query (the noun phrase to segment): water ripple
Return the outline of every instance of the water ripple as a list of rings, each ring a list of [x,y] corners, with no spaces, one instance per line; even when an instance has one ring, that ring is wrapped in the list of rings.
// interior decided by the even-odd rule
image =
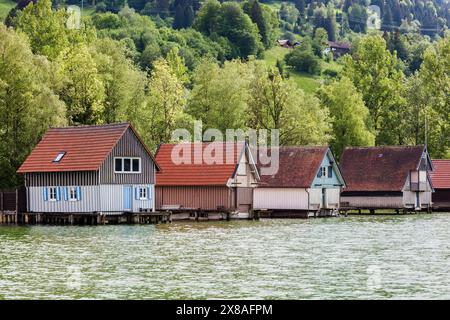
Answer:
[[[376,217],[354,217],[330,219],[241,221],[205,223],[180,222],[165,225],[131,226],[68,227],[43,226],[25,227],[0,227],[0,299],[196,299],[200,298],[289,299],[450,299],[450,214]]]

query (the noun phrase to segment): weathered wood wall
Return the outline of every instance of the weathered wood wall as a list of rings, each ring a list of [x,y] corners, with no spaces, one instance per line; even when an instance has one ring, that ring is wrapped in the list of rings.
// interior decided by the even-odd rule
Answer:
[[[231,208],[232,206],[231,190],[225,186],[156,186],[156,208],[160,210],[164,206],[180,206],[184,208],[196,210],[197,209],[215,211],[221,207],[227,210]]]

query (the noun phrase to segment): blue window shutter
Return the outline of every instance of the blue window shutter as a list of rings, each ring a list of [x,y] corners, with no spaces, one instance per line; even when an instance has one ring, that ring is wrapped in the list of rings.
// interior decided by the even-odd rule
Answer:
[[[78,185],[76,188],[77,192],[77,200],[80,201],[81,199],[81,189]]]
[[[139,187],[135,187],[135,199],[138,200],[139,200]]]
[[[333,176],[333,168],[334,167],[330,166],[328,168],[328,178],[332,178]]]
[[[150,199],[152,198],[151,191],[151,186],[148,186],[147,189],[147,198]]]
[[[317,178],[321,178],[322,174],[322,167],[320,167],[318,173],[317,174]]]
[[[64,195],[64,200],[67,201],[68,201],[68,187],[64,187],[63,189]]]
[[[43,197],[44,201],[48,201],[48,187],[44,187],[43,192]]]
[[[60,199],[60,190],[61,188],[60,187],[56,187],[56,201],[60,201],[61,197]]]

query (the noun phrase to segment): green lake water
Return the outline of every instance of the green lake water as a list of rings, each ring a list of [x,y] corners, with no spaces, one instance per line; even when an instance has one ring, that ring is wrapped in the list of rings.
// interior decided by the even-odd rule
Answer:
[[[204,222],[200,223],[180,222],[165,225],[72,227],[46,226],[18,227],[0,225],[0,299],[196,299],[200,298],[281,299],[450,299],[450,214],[333,218],[325,219]]]

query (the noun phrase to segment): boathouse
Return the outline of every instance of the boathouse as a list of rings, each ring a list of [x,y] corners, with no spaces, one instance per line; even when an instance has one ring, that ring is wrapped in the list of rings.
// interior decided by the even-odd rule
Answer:
[[[433,165],[434,169],[431,175],[432,184],[435,191],[432,196],[433,204],[433,209],[441,211],[450,211],[450,160],[446,159],[447,160],[432,160]]]
[[[260,211],[261,216],[278,217],[297,217],[320,216],[329,216],[338,213],[340,201],[340,192],[345,186],[345,182],[330,147],[279,147],[279,167],[277,173],[273,175],[261,175],[260,183],[254,191],[254,209]],[[261,168],[259,162],[257,167]]]
[[[253,190],[256,186],[259,178],[255,163],[247,143],[217,142],[199,143],[161,144],[156,153],[156,159],[162,170],[157,173],[156,192],[156,208],[163,210],[172,210],[174,219],[201,219],[248,218],[251,214],[253,199]]]
[[[133,127],[128,123],[115,124],[50,128],[24,162],[17,172],[24,175],[27,197],[27,213],[68,213],[114,215],[126,213],[149,212],[155,210],[155,193],[154,188],[156,172],[159,168],[150,151],[143,142]]]
[[[341,208],[347,210],[355,209],[360,210],[368,210],[372,213],[380,209],[391,209],[397,211],[408,211],[431,210],[433,189],[430,176],[433,166],[426,148],[422,146],[381,146],[379,147],[356,147],[346,148],[342,155],[340,165],[347,187],[341,195]]]

